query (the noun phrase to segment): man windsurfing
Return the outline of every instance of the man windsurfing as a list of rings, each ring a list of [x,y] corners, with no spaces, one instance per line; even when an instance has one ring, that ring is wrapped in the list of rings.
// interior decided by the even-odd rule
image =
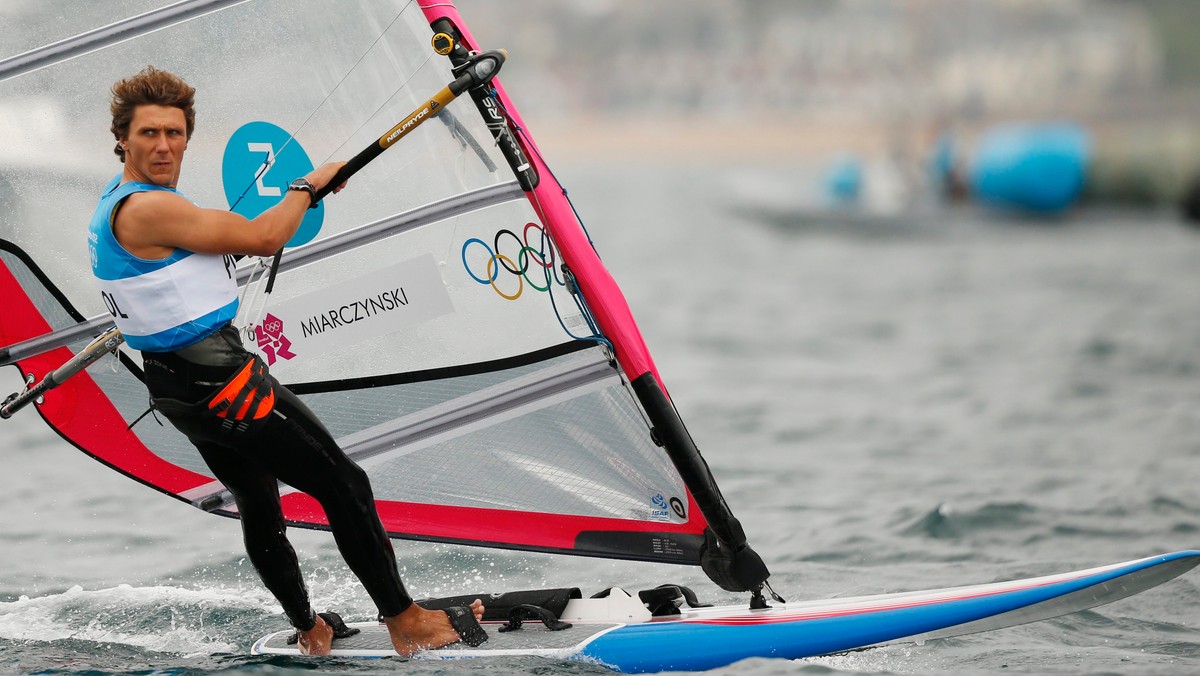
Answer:
[[[346,456],[311,410],[270,375],[263,361],[245,349],[232,322],[238,307],[233,254],[271,256],[292,237],[319,190],[329,183],[343,163],[328,163],[293,181],[279,203],[252,220],[229,211],[200,208],[176,191],[184,155],[195,125],[194,89],[174,74],[149,67],[112,86],[112,129],[124,171],[105,188],[88,229],[91,262],[106,305],[130,347],[141,351],[152,405],[189,439],[236,501],[249,559],[296,629],[301,653],[329,654],[333,638],[349,631],[334,613],[313,613],[294,550],[286,536],[277,481],[282,481],[312,496],[321,504],[341,554],[376,604],[398,654],[404,656],[463,640],[475,646],[487,638],[478,621],[483,616],[482,602],[440,612],[415,605],[402,584],[391,544],[377,514],[367,474]]]

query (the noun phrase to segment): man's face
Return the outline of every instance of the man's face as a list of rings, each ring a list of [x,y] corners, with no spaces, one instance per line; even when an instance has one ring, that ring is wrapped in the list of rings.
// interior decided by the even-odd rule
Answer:
[[[155,105],[140,105],[135,108],[128,136],[121,140],[125,143],[126,161],[125,171],[131,179],[167,187],[175,187],[178,181],[184,152],[187,146],[186,119],[183,111],[179,108]]]

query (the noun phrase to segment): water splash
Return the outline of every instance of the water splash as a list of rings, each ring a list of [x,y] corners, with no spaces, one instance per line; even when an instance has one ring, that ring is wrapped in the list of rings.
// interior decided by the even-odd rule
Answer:
[[[274,601],[264,594],[248,593],[244,590],[224,589],[193,590],[167,586],[135,587],[123,584],[112,588],[88,590],[75,586],[62,593],[33,598],[22,596],[16,601],[0,604],[0,638],[17,641],[48,642],[71,639],[98,643],[121,644],[158,652],[205,655],[238,650],[238,644],[230,639],[231,631],[237,633],[238,618],[277,612]]]

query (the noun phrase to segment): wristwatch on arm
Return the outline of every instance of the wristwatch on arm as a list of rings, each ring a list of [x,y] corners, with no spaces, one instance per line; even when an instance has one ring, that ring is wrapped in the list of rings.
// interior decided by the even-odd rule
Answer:
[[[301,177],[294,180],[288,185],[288,190],[305,191],[309,193],[310,199],[310,204],[309,208],[316,208],[318,204],[316,197],[317,189],[305,178]]]

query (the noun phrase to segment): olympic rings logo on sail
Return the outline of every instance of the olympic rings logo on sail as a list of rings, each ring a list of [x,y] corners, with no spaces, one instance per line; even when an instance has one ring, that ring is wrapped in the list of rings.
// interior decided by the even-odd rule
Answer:
[[[566,286],[555,270],[556,252],[548,235],[540,225],[530,222],[525,225],[521,236],[508,229],[501,229],[495,235],[491,245],[479,238],[469,238],[463,244],[461,254],[463,266],[470,278],[481,285],[490,285],[498,295],[507,300],[517,300],[523,294],[526,284],[537,291],[548,292],[551,285]],[[467,253],[474,245],[483,249],[487,256],[481,275],[479,269],[473,269]],[[498,282],[502,270],[517,280],[516,291],[505,291]],[[501,251],[501,245],[508,239],[514,240],[517,251],[511,256]],[[548,254],[538,247],[532,246],[529,237],[531,229],[538,231],[534,243],[549,243]],[[480,258],[476,257],[475,267],[478,268]]]

